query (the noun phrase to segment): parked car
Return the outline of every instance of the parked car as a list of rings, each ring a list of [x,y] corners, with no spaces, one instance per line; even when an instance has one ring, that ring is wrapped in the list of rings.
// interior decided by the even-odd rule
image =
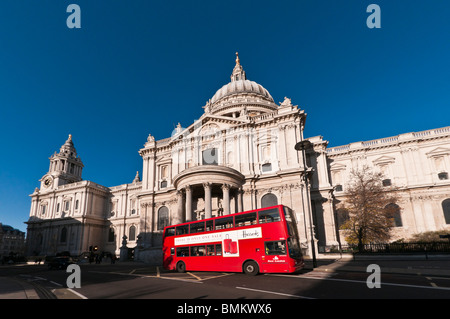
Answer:
[[[66,269],[70,264],[74,264],[74,262],[71,257],[56,257],[50,261],[48,265],[49,269]]]

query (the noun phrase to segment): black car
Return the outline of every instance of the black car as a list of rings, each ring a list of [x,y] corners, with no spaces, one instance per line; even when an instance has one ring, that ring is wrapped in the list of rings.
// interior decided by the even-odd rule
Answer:
[[[68,266],[69,265],[74,263],[71,257],[56,257],[50,261],[48,265],[49,269],[66,269]]]

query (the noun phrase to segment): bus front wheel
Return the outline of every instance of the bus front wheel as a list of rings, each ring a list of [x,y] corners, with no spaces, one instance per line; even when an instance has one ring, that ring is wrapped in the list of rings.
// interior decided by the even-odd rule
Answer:
[[[252,261],[248,261],[244,263],[243,270],[245,274],[254,276],[258,274],[259,272],[258,264],[256,262]]]
[[[176,268],[179,273],[184,273],[186,271],[186,267],[184,262],[181,261],[177,263]]]

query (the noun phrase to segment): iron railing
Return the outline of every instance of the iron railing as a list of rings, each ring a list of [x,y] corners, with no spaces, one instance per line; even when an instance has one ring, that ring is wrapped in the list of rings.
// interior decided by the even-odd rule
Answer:
[[[415,243],[377,243],[365,244],[360,247],[357,245],[347,245],[323,246],[319,245],[319,253],[337,253],[370,254],[399,254],[432,253],[450,253],[450,242],[417,242]]]

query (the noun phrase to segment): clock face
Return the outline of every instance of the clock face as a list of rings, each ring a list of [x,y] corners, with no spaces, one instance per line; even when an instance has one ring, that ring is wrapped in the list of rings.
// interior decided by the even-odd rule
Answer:
[[[48,178],[45,178],[44,182],[44,186],[46,187],[50,187],[53,181],[51,177],[46,177]]]

